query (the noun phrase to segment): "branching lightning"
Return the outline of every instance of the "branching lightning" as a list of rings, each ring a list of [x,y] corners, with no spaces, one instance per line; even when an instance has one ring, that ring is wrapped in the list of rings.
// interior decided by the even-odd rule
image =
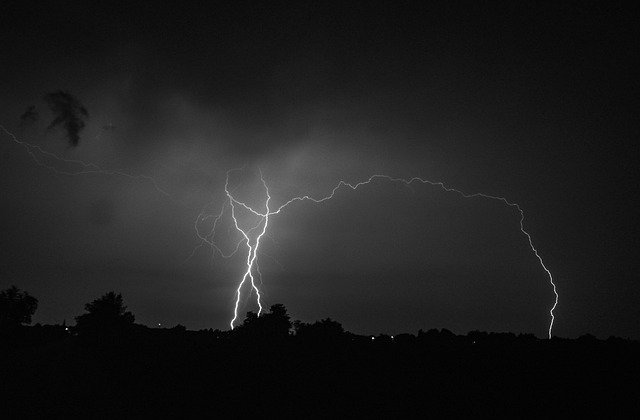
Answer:
[[[259,309],[258,316],[262,311],[261,293],[256,284],[254,270],[262,283],[262,276],[258,263],[258,256],[261,239],[266,236],[270,217],[279,214],[285,209],[296,202],[309,201],[320,204],[333,198],[341,186],[355,191],[361,186],[370,184],[377,179],[381,179],[410,186],[414,183],[420,183],[438,187],[447,192],[453,192],[466,199],[481,198],[500,201],[507,206],[516,209],[520,216],[519,221],[520,231],[526,238],[529,246],[548,278],[555,297],[553,304],[549,311],[550,319],[547,336],[551,339],[555,318],[554,311],[558,304],[559,297],[553,277],[533,243],[533,239],[524,226],[524,212],[519,204],[509,201],[503,197],[480,193],[468,194],[460,190],[446,186],[443,182],[436,182],[417,177],[406,179],[379,174],[371,175],[368,179],[354,184],[340,180],[327,196],[316,198],[306,195],[292,198],[274,210],[269,209],[271,198],[268,186],[261,171],[260,178],[266,194],[265,211],[256,210],[243,201],[238,200],[229,188],[229,178],[231,173],[239,169],[227,171],[225,189],[226,198],[218,214],[207,214],[206,207],[199,213],[194,223],[196,234],[201,242],[193,251],[189,259],[202,245],[209,245],[212,249],[213,254],[217,253],[224,258],[230,258],[238,252],[243,242],[247,245],[246,268],[237,287],[233,318],[230,323],[232,330],[238,317],[238,310],[243,286],[249,281],[252,290],[256,292],[256,298]],[[144,175],[132,175],[118,170],[104,169],[93,163],[88,163],[81,160],[65,159],[38,146],[20,140],[0,124],[0,129],[15,143],[25,148],[36,164],[59,174],[73,176],[87,174],[100,174],[121,176],[134,180],[142,180],[150,182],[159,193],[169,196],[166,191],[159,187],[154,178]],[[242,237],[229,252],[225,253],[215,242],[216,230],[228,206],[235,229]],[[242,227],[236,214],[242,208],[258,218],[257,224],[249,227]],[[61,163],[79,165],[80,169],[76,171],[68,171],[52,166],[44,161],[48,159]],[[213,218],[212,227],[206,232],[201,231],[199,225]]]
[[[230,324],[232,329],[238,316],[237,312],[242,288],[248,277],[251,281],[251,285],[256,292],[260,312],[262,308],[259,291],[255,284],[252,271],[255,264],[257,268],[257,257],[261,238],[266,234],[269,217],[279,214],[289,206],[296,202],[309,201],[319,204],[333,198],[338,190],[343,187],[356,191],[361,186],[370,184],[377,179],[381,179],[397,183],[402,183],[408,186],[414,183],[420,183],[438,187],[447,192],[453,192],[466,199],[481,198],[500,201],[507,206],[516,209],[519,214],[519,225],[521,233],[526,237],[529,246],[548,278],[555,297],[553,304],[549,311],[550,319],[548,330],[548,337],[552,338],[552,331],[555,319],[554,311],[557,306],[559,297],[552,274],[545,264],[533,242],[531,235],[524,227],[524,212],[519,204],[510,201],[503,197],[480,193],[469,194],[455,188],[448,187],[442,182],[436,182],[417,177],[406,179],[379,174],[371,175],[368,179],[354,184],[340,180],[327,196],[316,198],[306,195],[292,198],[274,210],[269,209],[270,196],[268,187],[261,172],[261,181],[265,189],[267,198],[265,203],[266,211],[262,212],[254,209],[245,202],[234,197],[228,188],[230,170],[227,174],[225,186],[225,191],[232,210],[231,214],[236,228],[243,236],[248,248],[246,270],[236,291],[236,301],[233,318]],[[250,231],[243,230],[239,225],[236,216],[236,206],[240,207],[261,219],[258,225],[262,225],[262,230],[256,237],[253,246],[250,237]]]
[[[140,181],[141,180],[150,182],[158,192],[166,196],[171,194],[159,187],[155,179],[146,175],[133,175],[119,170],[105,169],[93,163],[88,163],[81,160],[63,158],[38,146],[18,139],[14,134],[7,130],[4,126],[0,125],[0,129],[15,143],[23,147],[31,157],[36,164],[58,174],[72,176],[92,174],[114,175]],[[70,171],[58,168],[46,163],[44,159],[49,159],[61,163],[73,165],[78,165],[80,169],[76,171]]]
[[[253,289],[256,293],[256,297],[259,308],[258,312],[258,316],[261,314],[262,308],[260,291],[255,283],[255,279],[253,275],[253,267],[257,257],[257,252],[260,244],[260,240],[267,230],[270,213],[269,205],[271,198],[269,190],[261,172],[260,177],[266,193],[266,199],[265,204],[266,210],[264,214],[260,214],[261,219],[258,225],[262,224],[262,229],[255,239],[255,245],[251,245],[250,231],[246,231],[241,228],[235,214],[236,210],[236,204],[240,204],[231,194],[228,188],[229,178],[229,171],[225,183],[225,192],[229,200],[232,212],[231,214],[236,228],[244,237],[249,251],[247,255],[247,268],[237,289],[237,294],[234,309],[234,316],[230,323],[232,330],[238,315],[238,308],[241,295],[241,290],[247,278],[249,278]],[[242,204],[243,207],[248,208],[247,204]]]

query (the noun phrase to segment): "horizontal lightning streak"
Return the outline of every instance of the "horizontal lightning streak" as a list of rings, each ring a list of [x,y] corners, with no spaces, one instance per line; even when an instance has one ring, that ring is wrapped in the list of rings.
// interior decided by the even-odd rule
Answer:
[[[446,192],[453,192],[467,199],[474,198],[482,198],[500,201],[506,205],[515,208],[520,214],[519,224],[521,233],[526,237],[530,248],[548,277],[550,283],[552,287],[555,298],[552,306],[549,311],[550,317],[550,321],[548,329],[548,337],[551,338],[555,319],[554,311],[558,304],[559,297],[555,283],[552,274],[545,264],[537,249],[533,244],[533,240],[529,232],[524,229],[524,212],[519,204],[510,201],[503,197],[480,193],[469,194],[455,188],[449,187],[442,182],[436,182],[417,177],[407,179],[388,176],[389,175],[374,174],[364,181],[353,184],[340,180],[327,196],[316,198],[306,195],[292,198],[277,208],[276,210],[270,211],[267,204],[267,211],[263,213],[254,209],[247,204],[234,198],[228,193],[229,198],[233,203],[242,207],[256,216],[267,219],[271,216],[279,214],[290,205],[297,202],[308,201],[316,203],[321,203],[333,198],[338,190],[342,187],[346,187],[352,190],[356,190],[363,185],[367,185],[378,179],[383,179],[392,182],[402,183],[408,186],[415,182],[429,185],[439,187]],[[268,194],[268,189],[261,174],[262,181]],[[232,322],[232,327],[238,313],[234,312],[234,318]],[[258,241],[255,249],[251,249],[250,252],[257,252]],[[263,234],[266,229],[266,225],[263,230]]]
[[[208,235],[201,234],[198,224],[214,216],[212,215],[203,216],[204,210],[197,217],[194,225],[197,237],[201,240],[201,244],[196,247],[189,258],[204,244],[208,244],[224,258],[229,258],[237,253],[242,242],[246,242],[249,251],[247,257],[247,268],[237,289],[237,295],[231,327],[233,329],[236,320],[241,288],[249,277],[253,289],[256,291],[260,314],[262,310],[259,291],[252,273],[253,267],[256,262],[260,241],[267,231],[269,217],[280,213],[287,207],[296,202],[309,201],[320,203],[332,199],[338,190],[343,186],[355,190],[364,185],[370,184],[374,179],[383,179],[393,182],[403,183],[408,186],[415,182],[440,187],[443,191],[456,193],[465,198],[475,198],[479,197],[499,201],[510,207],[515,207],[520,214],[520,230],[526,237],[530,248],[548,277],[555,297],[554,302],[549,312],[551,318],[548,330],[548,337],[552,338],[552,331],[555,319],[554,311],[558,304],[559,297],[553,277],[533,243],[532,237],[524,228],[524,212],[519,204],[509,201],[503,197],[480,193],[468,194],[460,190],[446,186],[443,182],[436,182],[417,177],[406,179],[379,174],[374,174],[364,181],[353,184],[340,180],[327,196],[316,198],[306,195],[292,198],[273,211],[268,207],[271,199],[268,187],[261,172],[260,177],[266,192],[266,212],[257,211],[244,202],[236,199],[228,189],[229,175],[233,170],[227,172],[225,187],[227,199],[223,205],[219,214],[215,217],[213,225]],[[150,182],[159,193],[170,197],[168,192],[159,187],[154,178],[144,175],[132,175],[122,171],[102,168],[96,164],[74,159],[65,159],[40,147],[18,139],[15,135],[0,124],[0,129],[16,144],[23,146],[36,164],[59,174],[73,176],[88,174],[94,174],[115,175],[134,180],[142,180]],[[243,238],[236,245],[231,253],[225,254],[214,241],[217,224],[222,217],[227,203],[231,206],[231,214],[236,230],[242,234]],[[243,230],[239,225],[236,216],[236,205],[241,207],[260,218],[259,223],[247,230]],[[79,165],[83,168],[78,171],[67,171],[59,169],[44,162],[42,157],[69,164]],[[250,234],[261,225],[262,229],[255,239],[255,245],[251,246]]]
[[[526,237],[532,251],[547,275],[555,296],[555,300],[549,312],[551,318],[548,330],[548,337],[552,338],[552,331],[555,319],[554,311],[557,307],[559,296],[553,278],[552,274],[545,264],[537,249],[535,247],[531,235],[524,229],[524,212],[519,204],[508,201],[506,198],[482,193],[478,193],[468,194],[460,190],[446,186],[443,182],[436,182],[417,177],[407,179],[391,177],[387,175],[376,174],[371,176],[367,180],[354,184],[348,183],[342,180],[334,187],[329,195],[319,199],[314,198],[307,195],[293,198],[283,204],[276,210],[270,213],[270,215],[277,214],[294,202],[308,200],[317,203],[321,203],[334,197],[337,190],[342,186],[355,190],[361,186],[369,184],[375,179],[385,179],[392,182],[400,182],[409,185],[415,182],[440,187],[443,191],[456,193],[465,198],[475,198],[479,197],[489,199],[501,201],[508,206],[516,208],[520,215],[520,230]]]
[[[166,196],[170,196],[170,194],[158,186],[154,178],[146,175],[132,175],[128,173],[117,170],[109,169],[105,169],[93,163],[88,163],[81,160],[63,158],[51,152],[47,151],[40,147],[18,139],[14,134],[7,130],[4,126],[0,125],[0,129],[11,138],[14,143],[24,147],[36,164],[40,166],[62,175],[73,176],[91,174],[116,175],[135,180],[142,180],[150,182],[158,192]],[[36,150],[40,155],[45,156],[58,162],[62,162],[69,164],[79,165],[83,168],[78,171],[66,171],[47,164],[37,155]]]

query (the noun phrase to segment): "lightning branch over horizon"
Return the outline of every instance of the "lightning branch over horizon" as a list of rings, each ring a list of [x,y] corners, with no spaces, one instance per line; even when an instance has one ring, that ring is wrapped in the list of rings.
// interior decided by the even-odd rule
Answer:
[[[520,231],[527,239],[529,247],[547,276],[555,297],[554,302],[549,311],[550,319],[547,336],[551,339],[555,318],[554,311],[558,304],[559,297],[552,274],[545,264],[538,250],[534,245],[532,237],[524,226],[524,212],[519,204],[510,201],[503,197],[481,193],[468,194],[458,189],[449,187],[442,182],[436,182],[417,177],[405,179],[382,174],[375,174],[363,181],[352,183],[340,180],[326,197],[316,198],[306,195],[294,197],[285,202],[274,210],[270,208],[271,197],[268,186],[260,170],[260,179],[266,195],[265,204],[265,211],[256,210],[245,202],[240,200],[233,195],[235,189],[229,190],[230,173],[245,169],[241,168],[227,171],[224,189],[226,197],[218,214],[207,214],[207,206],[201,210],[194,223],[196,234],[201,242],[193,251],[187,260],[193,256],[197,250],[206,244],[212,248],[212,257],[217,253],[226,260],[237,254],[243,241],[247,247],[246,268],[236,290],[234,314],[230,324],[232,330],[238,317],[238,310],[243,286],[249,280],[251,291],[255,291],[259,316],[263,309],[260,291],[256,284],[255,271],[262,284],[262,274],[259,269],[258,255],[264,255],[259,249],[262,237],[268,237],[267,230],[270,217],[281,213],[288,207],[296,202],[309,201],[319,204],[334,198],[337,191],[343,187],[356,191],[361,186],[370,184],[377,179],[381,179],[410,186],[414,183],[421,183],[441,188],[444,192],[453,192],[466,199],[481,198],[500,201],[507,206],[516,209],[520,215],[519,222]],[[16,144],[24,147],[35,163],[58,174],[73,176],[88,174],[116,175],[135,180],[142,180],[150,182],[158,192],[166,196],[171,195],[157,185],[155,178],[145,175],[133,175],[119,170],[105,169],[96,164],[74,159],[65,159],[36,145],[21,140],[0,124],[0,129]],[[224,216],[229,207],[234,228],[242,236],[229,253],[225,253],[215,241],[216,233],[220,221]],[[258,218],[257,224],[247,227],[242,227],[236,213],[241,209]],[[80,171],[69,171],[60,169],[46,162],[47,159],[61,163],[79,165]],[[212,226],[207,233],[200,230],[199,225],[213,218]]]
[[[232,210],[231,214],[236,228],[243,236],[248,248],[246,267],[243,277],[236,291],[236,300],[233,318],[230,323],[232,330],[238,316],[237,312],[242,288],[248,277],[251,281],[251,286],[256,292],[259,309],[258,316],[262,310],[259,290],[255,284],[253,274],[253,267],[257,265],[257,257],[261,238],[266,234],[269,217],[279,214],[289,206],[297,202],[310,201],[319,204],[334,198],[337,191],[342,187],[348,188],[355,191],[362,186],[370,184],[377,179],[381,179],[396,183],[402,183],[408,186],[416,182],[437,187],[446,192],[453,192],[466,199],[481,198],[499,201],[509,207],[516,209],[519,214],[519,225],[521,233],[526,237],[529,247],[547,276],[555,297],[553,304],[549,311],[550,319],[548,330],[548,338],[551,338],[555,319],[554,311],[558,304],[559,297],[552,273],[545,264],[538,250],[534,245],[531,235],[524,227],[524,212],[520,205],[503,197],[481,193],[468,194],[458,189],[450,187],[441,182],[430,181],[419,177],[414,177],[406,179],[380,174],[371,175],[368,179],[352,184],[341,179],[327,196],[315,198],[308,195],[293,197],[274,210],[270,210],[269,205],[271,198],[267,184],[261,172],[260,177],[267,196],[265,203],[266,211],[263,212],[256,210],[245,202],[234,197],[228,188],[230,173],[239,169],[228,171],[225,186],[225,191]],[[236,205],[259,218],[259,223],[251,229],[255,229],[260,225],[264,226],[251,245],[250,230],[243,230],[239,225],[236,215]],[[223,215],[224,206],[216,221]],[[236,245],[234,253],[239,249]],[[215,227],[211,230],[215,231]]]
[[[67,159],[46,150],[39,146],[19,139],[2,125],[0,125],[0,129],[10,138],[12,142],[25,148],[25,149],[32,159],[37,165],[45,168],[57,174],[71,176],[86,175],[91,174],[114,175],[124,177],[133,180],[150,182],[153,186],[155,190],[165,196],[171,196],[168,192],[161,188],[153,177],[146,175],[134,175],[118,170],[101,168],[98,164],[76,159]],[[79,166],[80,170],[74,171],[60,169],[46,162],[45,160],[50,160],[61,163]]]

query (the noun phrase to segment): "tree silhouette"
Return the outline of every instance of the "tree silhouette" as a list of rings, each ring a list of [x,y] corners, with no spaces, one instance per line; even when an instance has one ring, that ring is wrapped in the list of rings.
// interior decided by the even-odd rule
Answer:
[[[123,303],[122,295],[112,291],[84,306],[87,313],[76,317],[76,327],[78,334],[83,335],[108,334],[115,334],[120,333],[133,325],[135,318],[131,312],[127,311]]]
[[[286,308],[283,304],[275,304],[270,307],[270,312],[259,317],[253,312],[247,312],[247,316],[240,327],[237,329],[237,333],[241,335],[254,338],[275,339],[287,337],[292,326],[292,322]]]
[[[345,337],[345,331],[340,323],[330,318],[326,318],[315,322],[312,324],[296,321],[294,324],[296,335],[299,339],[312,341],[319,344],[339,341]]]
[[[21,292],[16,286],[13,286],[0,292],[0,329],[5,330],[16,328],[22,324],[30,324],[32,319],[32,315],[36,312],[38,300],[30,295],[27,291]]]
[[[264,316],[269,331],[272,336],[287,337],[292,327],[292,323],[288,314],[286,307],[282,304],[275,304],[270,307],[270,312]]]

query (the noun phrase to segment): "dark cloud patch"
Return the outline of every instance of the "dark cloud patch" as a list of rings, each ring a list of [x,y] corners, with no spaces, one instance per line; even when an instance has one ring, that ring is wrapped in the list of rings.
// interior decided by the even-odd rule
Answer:
[[[67,137],[71,146],[77,146],[80,138],[79,134],[84,129],[85,125],[84,119],[89,116],[86,108],[81,104],[77,98],[65,91],[60,90],[47,94],[44,98],[51,110],[55,116],[54,120],[48,126],[49,129],[59,125],[63,126],[67,133]]]
[[[30,105],[20,117],[20,126],[23,127],[30,125],[34,123],[38,120],[39,116],[38,111],[37,113],[35,105]]]

